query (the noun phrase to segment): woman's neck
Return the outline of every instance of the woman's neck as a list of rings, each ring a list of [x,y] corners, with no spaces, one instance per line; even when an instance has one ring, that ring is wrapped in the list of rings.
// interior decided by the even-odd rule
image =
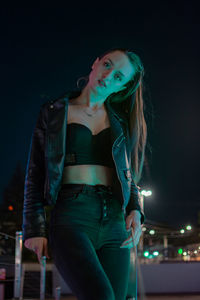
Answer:
[[[92,91],[87,85],[82,91],[80,95],[76,98],[76,104],[79,104],[90,108],[95,110],[99,109],[104,108],[104,103],[106,99],[102,98],[102,96],[94,93]]]

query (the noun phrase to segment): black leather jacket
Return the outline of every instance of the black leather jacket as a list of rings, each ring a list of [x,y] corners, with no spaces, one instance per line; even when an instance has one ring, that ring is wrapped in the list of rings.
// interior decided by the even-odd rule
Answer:
[[[48,237],[48,233],[46,219],[45,206],[54,206],[56,202],[57,196],[61,186],[62,174],[64,166],[66,142],[67,116],[68,108],[68,99],[73,98],[79,95],[80,91],[67,92],[64,97],[44,103],[41,107],[34,130],[32,134],[25,179],[24,197],[23,220],[22,228],[23,232],[23,241],[32,237]],[[112,154],[117,174],[115,182],[113,182],[113,188],[115,193],[122,205],[123,214],[128,215],[131,210],[139,210],[141,214],[141,223],[144,223],[144,214],[139,203],[139,198],[138,189],[132,178],[130,157],[128,128],[125,120],[116,114],[109,103],[105,100],[105,105],[108,115],[111,127],[112,149]]]

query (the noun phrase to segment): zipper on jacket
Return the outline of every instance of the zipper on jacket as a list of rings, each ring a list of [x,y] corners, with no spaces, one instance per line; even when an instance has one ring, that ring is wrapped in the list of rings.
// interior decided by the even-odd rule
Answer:
[[[122,142],[125,138],[124,136],[123,136],[119,144],[115,146],[119,147],[120,147],[120,146]],[[121,133],[120,137],[122,135]]]
[[[120,122],[126,123],[126,121],[118,116],[114,110],[113,110],[111,106],[110,107],[110,108],[112,112],[115,116]]]
[[[121,182],[120,178],[119,177],[117,168],[114,158],[113,152],[113,148],[117,140],[115,140],[115,141],[112,148],[112,155],[115,166],[117,173],[116,171],[117,175],[117,176],[119,180],[121,185],[122,185]],[[124,203],[122,206],[122,210],[124,213],[125,208]],[[123,133],[118,137],[119,138]],[[121,145],[121,142],[120,143]]]

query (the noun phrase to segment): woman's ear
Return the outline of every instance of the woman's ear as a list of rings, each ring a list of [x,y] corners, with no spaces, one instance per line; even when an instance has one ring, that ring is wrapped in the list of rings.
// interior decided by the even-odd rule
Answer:
[[[93,63],[91,68],[93,69],[95,65],[99,62],[99,57],[97,57],[94,63]]]

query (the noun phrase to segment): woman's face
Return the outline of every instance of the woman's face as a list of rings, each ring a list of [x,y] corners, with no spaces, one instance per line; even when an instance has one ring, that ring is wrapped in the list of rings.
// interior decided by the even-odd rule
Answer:
[[[92,71],[90,72],[88,85],[92,91],[106,97],[113,93],[116,93],[126,88],[124,85],[131,79],[134,73],[134,68],[127,56],[122,51],[116,51],[108,54],[106,54],[100,61],[98,57],[92,66]],[[104,80],[105,85],[100,83],[99,80]]]

